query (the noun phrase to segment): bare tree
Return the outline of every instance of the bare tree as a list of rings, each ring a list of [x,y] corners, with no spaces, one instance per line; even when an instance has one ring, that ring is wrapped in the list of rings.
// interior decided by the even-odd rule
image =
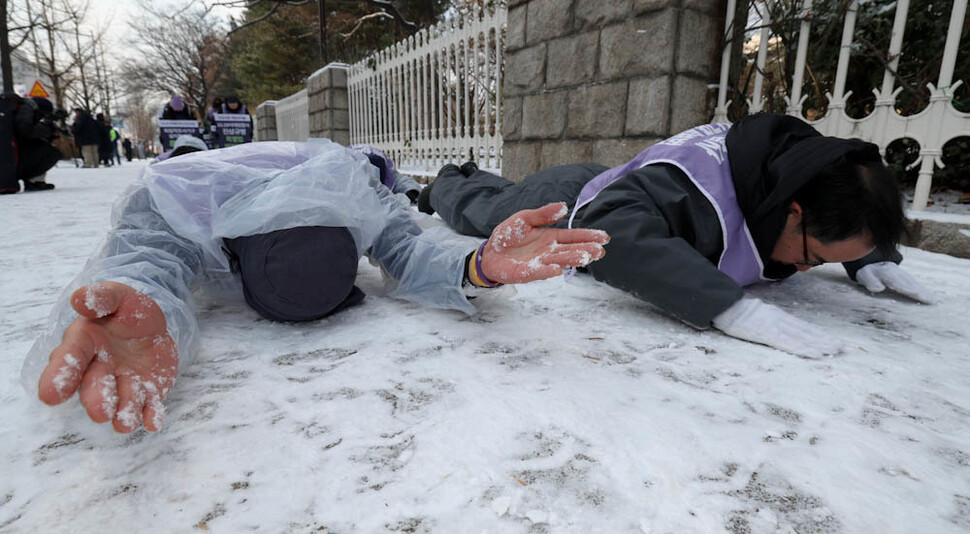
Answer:
[[[127,61],[123,68],[127,91],[145,90],[170,94],[179,94],[199,110],[204,110],[218,80],[224,59],[226,48],[225,32],[221,28],[218,20],[210,14],[210,10],[191,2],[173,12],[162,12],[146,2],[142,1],[143,14],[130,22],[136,36],[134,42],[140,59]]]
[[[298,6],[315,3],[318,5],[318,47],[321,66],[330,62],[327,31],[327,0],[217,0],[209,3],[210,8],[214,6],[245,8],[252,8],[264,3],[270,6],[266,13],[242,24],[233,27],[229,32],[232,33],[261,22],[271,17],[283,6]],[[409,35],[420,30],[420,25],[408,19],[391,0],[361,0],[361,3],[376,8],[376,11],[365,14],[359,17],[350,31],[341,35],[346,39],[353,35],[362,25],[371,20],[388,19],[392,20]],[[429,8],[429,14],[434,12]]]
[[[3,80],[3,92],[13,92],[12,53],[28,39],[32,22],[29,17],[20,17],[15,5],[7,0],[0,0],[0,74]]]
[[[98,45],[104,38],[105,30],[101,29],[91,33],[85,33],[85,28],[89,5],[88,1],[76,2],[69,0],[62,0],[60,6],[61,12],[64,17],[64,27],[59,36],[60,42],[65,48],[77,72],[80,87],[72,85],[66,88],[66,94],[74,104],[90,111],[99,103],[94,82],[95,78],[92,70],[94,66],[94,60]]]
[[[93,43],[92,55],[92,59],[94,70],[94,77],[92,81],[92,89],[97,99],[97,107],[103,111],[106,116],[110,117],[113,101],[117,93],[115,89],[115,81],[117,77],[113,70],[109,67],[104,50],[104,39],[99,39]]]
[[[63,37],[67,29],[69,20],[61,7],[64,1],[58,3],[53,0],[37,0],[28,4],[28,14],[34,22],[29,37],[34,49],[35,61],[39,69],[49,78],[56,106],[60,108],[64,108],[66,91],[76,80],[75,70],[78,65],[77,58],[65,52],[66,48],[61,43],[59,37]]]
[[[152,120],[155,114],[149,103],[150,101],[145,91],[135,91],[127,94],[124,107],[124,114],[128,120],[127,124],[134,137],[139,140],[146,141],[153,140],[157,134],[157,128],[155,122]]]

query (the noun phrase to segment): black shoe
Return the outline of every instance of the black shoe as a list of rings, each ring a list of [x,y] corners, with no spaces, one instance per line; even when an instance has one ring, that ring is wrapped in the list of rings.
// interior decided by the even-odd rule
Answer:
[[[417,206],[418,210],[429,215],[433,215],[435,211],[433,207],[431,206],[430,201],[431,190],[434,182],[429,182],[421,191],[417,198]]]
[[[473,174],[479,170],[477,164],[473,161],[469,161],[461,165],[460,169],[459,169],[461,173],[467,177],[471,176]]]
[[[43,182],[38,182],[26,181],[24,184],[24,191],[38,191],[51,190],[55,188],[54,184]]]

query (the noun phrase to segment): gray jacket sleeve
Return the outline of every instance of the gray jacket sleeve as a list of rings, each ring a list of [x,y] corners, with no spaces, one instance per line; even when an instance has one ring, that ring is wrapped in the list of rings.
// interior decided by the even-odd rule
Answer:
[[[469,301],[461,288],[464,276],[465,260],[472,248],[460,243],[448,243],[436,240],[429,233],[424,233],[411,218],[409,211],[390,190],[380,184],[375,184],[375,189],[386,211],[386,225],[374,240],[368,253],[393,279],[390,296],[418,303],[429,307],[453,309],[470,314],[476,313],[477,309]]]
[[[581,226],[606,230],[612,236],[604,258],[590,265],[589,270],[596,278],[632,294],[676,318],[696,328],[708,328],[713,318],[742,298],[743,289],[728,276],[717,269],[715,263],[723,246],[716,212],[707,200],[685,182],[686,178],[670,167],[655,165],[633,172],[603,190],[581,213]]]
[[[409,191],[415,190],[419,192],[421,188],[415,180],[409,176],[401,173],[394,169],[395,177],[392,191],[396,194],[405,194]]]
[[[27,391],[36,392],[38,380],[47,362],[50,352],[60,343],[63,332],[78,315],[70,305],[70,295],[80,287],[101,281],[113,281],[125,284],[149,296],[160,306],[166,318],[167,331],[172,337],[179,351],[179,371],[183,370],[191,362],[198,330],[191,290],[203,267],[203,252],[197,245],[177,235],[157,210],[146,187],[141,182],[131,187],[114,209],[113,227],[99,252],[90,258],[82,272],[70,283],[56,302],[45,330],[29,351],[21,373],[22,382]]]

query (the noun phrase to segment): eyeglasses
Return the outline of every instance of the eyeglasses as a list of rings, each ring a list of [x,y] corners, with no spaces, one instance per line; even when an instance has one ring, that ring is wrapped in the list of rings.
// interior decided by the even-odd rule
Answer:
[[[802,225],[803,243],[803,261],[795,261],[794,264],[797,265],[812,267],[816,267],[824,264],[824,261],[811,261],[808,259],[807,238],[807,232],[804,224]]]

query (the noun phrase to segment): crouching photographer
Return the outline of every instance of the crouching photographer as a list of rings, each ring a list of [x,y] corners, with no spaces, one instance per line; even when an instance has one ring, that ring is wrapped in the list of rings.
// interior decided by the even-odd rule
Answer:
[[[57,116],[51,102],[45,98],[23,98],[13,93],[3,93],[0,97],[0,194],[11,194],[20,191],[19,181],[24,181],[24,191],[52,190],[55,186],[46,182],[46,172],[55,165],[61,157],[61,153],[51,144],[58,135]]]

